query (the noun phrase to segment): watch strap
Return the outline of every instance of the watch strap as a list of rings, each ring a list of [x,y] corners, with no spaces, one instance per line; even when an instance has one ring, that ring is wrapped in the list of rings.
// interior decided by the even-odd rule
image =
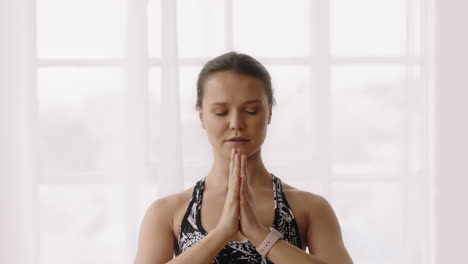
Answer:
[[[283,235],[277,230],[272,227],[270,227],[270,232],[264,240],[259,246],[260,247],[256,248],[260,255],[266,257],[269,252],[274,245],[281,239],[283,238]]]

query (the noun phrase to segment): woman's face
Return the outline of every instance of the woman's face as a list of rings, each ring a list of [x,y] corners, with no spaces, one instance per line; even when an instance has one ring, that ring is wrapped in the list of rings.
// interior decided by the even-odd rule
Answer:
[[[269,107],[267,98],[263,82],[257,78],[246,75],[241,75],[232,71],[223,71],[210,74],[205,80],[203,88],[204,94],[201,111],[199,108],[199,115],[203,128],[207,130],[208,137],[215,153],[226,157],[230,157],[230,152],[232,148],[239,148],[242,153],[249,156],[258,151],[263,143],[266,136],[267,126],[270,122],[271,118],[271,107]],[[244,137],[249,141],[239,142],[228,141],[234,137]]]

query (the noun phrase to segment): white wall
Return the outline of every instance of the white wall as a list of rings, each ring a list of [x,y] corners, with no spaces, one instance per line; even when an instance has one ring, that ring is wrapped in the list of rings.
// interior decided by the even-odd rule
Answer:
[[[468,0],[436,0],[435,4],[436,20],[436,32],[435,54],[436,78],[434,96],[436,102],[435,109],[435,125],[437,129],[435,137],[435,197],[436,231],[435,241],[436,249],[436,264],[449,263],[467,263],[468,255],[468,141],[468,17]]]

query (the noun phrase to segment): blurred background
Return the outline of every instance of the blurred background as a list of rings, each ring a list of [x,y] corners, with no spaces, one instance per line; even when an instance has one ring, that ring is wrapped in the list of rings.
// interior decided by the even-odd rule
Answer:
[[[133,0],[1,0],[0,5],[0,196],[1,213],[0,263],[72,263],[132,263],[136,252],[139,226],[147,207],[156,199],[184,190],[206,175],[212,164],[211,146],[195,112],[197,74],[207,60],[231,50],[249,54],[263,63],[271,73],[277,102],[262,152],[266,168],[284,181],[300,189],[322,195],[330,201],[340,222],[346,247],[356,264],[422,264],[463,263],[468,257],[466,200],[468,132],[468,99],[467,46],[468,2],[452,0]]]

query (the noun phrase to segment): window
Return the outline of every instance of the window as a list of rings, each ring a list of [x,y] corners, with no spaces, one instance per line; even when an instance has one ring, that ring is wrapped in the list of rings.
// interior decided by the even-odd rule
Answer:
[[[346,246],[355,263],[425,263],[429,257],[428,244],[430,199],[427,157],[427,49],[425,40],[428,30],[426,0],[355,0],[307,1],[263,0],[249,1],[215,0],[79,1],[37,0],[37,88],[41,132],[40,223],[40,263],[62,263],[71,256],[78,263],[110,262],[127,264],[134,256],[140,222],[149,203],[163,195],[162,185],[180,189],[189,187],[208,172],[211,161],[210,147],[195,111],[197,73],[208,59],[232,49],[250,54],[259,59],[271,73],[278,105],[273,110],[272,122],[262,152],[267,168],[292,186],[322,195],[330,201],[340,221]],[[171,165],[164,161],[168,132],[175,144],[173,155],[178,158]],[[168,177],[166,173],[178,165],[181,177]],[[175,26],[167,21],[177,21],[177,35],[167,28]],[[177,73],[165,74],[168,66],[177,68]],[[166,47],[178,47],[176,54],[166,52]],[[179,128],[170,120],[180,120]],[[178,104],[167,104],[167,100],[175,100]]]

